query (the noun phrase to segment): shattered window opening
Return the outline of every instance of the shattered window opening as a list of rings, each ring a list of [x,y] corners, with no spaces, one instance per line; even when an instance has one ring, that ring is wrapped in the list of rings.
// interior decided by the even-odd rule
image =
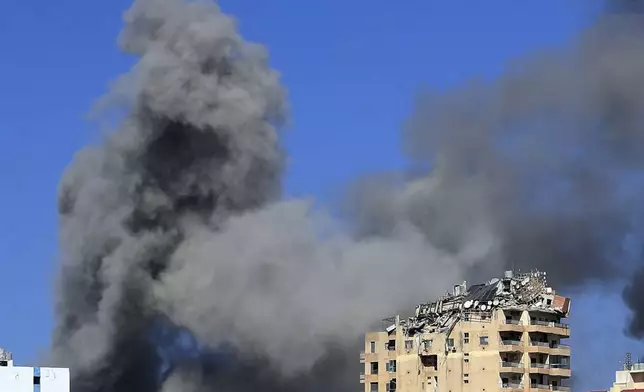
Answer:
[[[488,336],[480,336],[480,345],[488,345]]]

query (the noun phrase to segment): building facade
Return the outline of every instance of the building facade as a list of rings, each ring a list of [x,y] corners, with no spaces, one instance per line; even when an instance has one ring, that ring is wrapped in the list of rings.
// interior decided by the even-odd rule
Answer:
[[[62,368],[40,367],[30,367],[14,366],[11,353],[0,348],[0,392],[70,392],[70,376],[69,369]]]
[[[627,354],[621,370],[616,371],[615,381],[610,389],[610,392],[644,392],[644,363],[640,361],[633,362],[630,353]]]
[[[455,286],[453,291],[434,302],[417,306],[414,317],[403,319],[399,316],[386,320],[381,331],[370,332],[365,335],[365,347],[359,358],[365,368],[360,377],[364,392],[452,392],[535,391],[550,390],[569,391],[567,380],[571,377],[570,362],[570,347],[564,343],[570,336],[570,329],[562,320],[569,315],[570,299],[558,295],[546,282],[546,274],[538,271],[525,274],[515,274],[509,271],[501,278],[467,288],[466,282]]]

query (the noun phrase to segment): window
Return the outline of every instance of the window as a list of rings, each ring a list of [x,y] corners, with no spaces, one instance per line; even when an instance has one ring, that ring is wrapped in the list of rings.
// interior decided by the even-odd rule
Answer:
[[[412,350],[413,348],[413,340],[408,340],[406,341],[405,342],[405,349],[408,350]]]
[[[450,347],[454,347],[454,340],[453,338],[449,338],[448,340],[447,338],[447,347],[452,348]]]
[[[488,336],[480,336],[480,345],[488,345]]]
[[[396,391],[396,379],[392,379],[389,383],[386,384],[387,388],[386,387],[387,392],[391,392]]]
[[[378,384],[379,383],[374,382],[370,383],[370,392],[378,392]]]
[[[7,367],[8,365],[8,361],[0,361],[0,367]]]
[[[387,365],[387,371],[390,372],[396,372],[396,360],[390,360],[388,364]]]
[[[470,383],[469,382],[469,380],[465,379],[464,382],[466,384]]]
[[[395,351],[396,347],[396,341],[394,340],[389,340],[387,347],[389,351]]]
[[[378,373],[378,362],[371,362],[370,365],[370,374],[377,375]]]
[[[34,376],[33,379],[33,385],[40,385],[41,383],[40,376]]]
[[[465,363],[469,363],[469,359],[467,358],[465,358],[464,361]]]
[[[469,377],[469,374],[465,373],[464,376],[465,377]]]
[[[465,332],[467,333],[464,333],[464,337],[463,342],[464,344],[468,344],[469,342],[469,333]]]
[[[424,350],[425,350],[429,351],[432,347],[433,340],[425,340],[424,342],[423,340]]]
[[[373,341],[371,342],[370,343],[370,352],[372,353],[376,353],[376,343],[377,342]]]

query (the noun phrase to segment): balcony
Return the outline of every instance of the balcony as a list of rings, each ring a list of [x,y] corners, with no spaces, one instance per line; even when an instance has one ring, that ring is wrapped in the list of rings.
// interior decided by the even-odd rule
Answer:
[[[363,383],[365,382],[365,375],[366,374],[362,373],[360,375],[360,382]]]
[[[531,389],[538,390],[557,391],[566,392],[570,392],[570,387],[560,386],[555,386],[543,384],[531,384]]]
[[[513,319],[505,319],[507,320],[502,320],[498,327],[499,331],[507,331],[522,332],[524,328],[524,326],[521,320]]]
[[[500,372],[505,373],[524,373],[524,367],[523,363],[519,362],[515,362],[503,361],[500,364]]]
[[[550,321],[531,320],[527,328],[527,332],[538,332],[551,334],[566,337],[570,337],[569,325]]]
[[[550,367],[550,373],[548,373],[552,376],[571,377],[571,372],[570,365],[568,364],[551,364]]]
[[[548,342],[543,342],[531,340],[529,344],[528,350],[529,352],[548,353],[550,352],[550,346]]]
[[[508,392],[515,392],[522,391],[525,389],[524,388],[523,384],[519,383],[504,383],[500,386],[502,390]]]
[[[570,365],[562,364],[557,364],[535,363],[530,363],[530,372],[532,373],[543,374],[553,376],[570,377],[571,375]]]
[[[570,346],[566,344],[562,344],[561,343],[557,344],[551,345],[551,354],[556,355],[566,356],[570,356]]]
[[[503,339],[505,340],[501,340],[500,344],[499,351],[504,352],[508,352],[523,351],[523,346],[521,341],[508,339]]]
[[[363,351],[361,351],[360,354],[360,361],[361,363],[365,362],[366,358],[366,353]]]

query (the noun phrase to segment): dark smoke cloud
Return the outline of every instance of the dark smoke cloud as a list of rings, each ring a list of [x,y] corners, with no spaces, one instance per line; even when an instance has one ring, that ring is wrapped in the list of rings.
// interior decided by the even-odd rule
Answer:
[[[538,53],[510,64],[505,74],[492,82],[474,81],[442,94],[427,93],[421,96],[404,132],[404,147],[413,165],[432,168],[430,174],[399,185],[389,179],[370,178],[353,193],[353,212],[360,232],[368,236],[384,236],[403,222],[414,226],[437,248],[449,252],[462,249],[484,233],[494,239],[496,249],[486,255],[491,259],[475,264],[474,275],[498,271],[499,267],[527,269],[538,267],[548,271],[551,283],[558,285],[579,285],[593,279],[602,280],[623,277],[628,268],[622,262],[630,257],[623,246],[624,239],[635,232],[644,210],[640,205],[642,167],[644,163],[644,135],[642,128],[644,94],[644,22],[640,13],[605,13],[569,47]],[[623,2],[619,11],[627,11]]]
[[[136,0],[125,17],[120,46],[140,58],[133,70],[120,78],[103,102],[124,105],[127,114],[101,144],[79,152],[63,177],[59,195],[61,261],[52,362],[73,368],[73,391],[282,391],[355,390],[357,386],[359,338],[373,322],[435,295],[459,279],[490,275],[506,268],[546,268],[552,283],[570,286],[622,277],[627,270],[622,240],[634,232],[642,211],[637,199],[642,187],[632,179],[641,176],[644,135],[640,130],[644,87],[644,25],[636,13],[606,13],[570,47],[544,52],[516,62],[495,82],[473,82],[443,94],[425,94],[403,132],[405,149],[415,169],[432,167],[425,175],[373,175],[357,183],[349,196],[350,229],[304,200],[279,200],[284,157],[279,132],[287,115],[286,94],[262,47],[242,40],[233,22],[212,3],[175,0]],[[642,328],[639,286],[633,285],[624,295],[635,313],[633,333]],[[183,334],[197,342],[191,355],[162,355]]]
[[[59,196],[61,261],[52,361],[73,368],[73,391],[242,390],[316,390],[332,384],[341,389],[354,383],[357,372],[354,343],[371,323],[440,290],[462,274],[459,269],[469,258],[437,251],[411,227],[400,227],[387,238],[355,241],[338,223],[303,200],[279,201],[283,161],[278,132],[286,116],[285,92],[262,47],[243,41],[232,22],[214,3],[173,0],[136,0],[125,16],[125,26],[118,40],[122,49],[140,57],[133,70],[120,78],[102,103],[127,108],[118,128],[106,135],[102,144],[80,151],[62,178]],[[223,345],[233,345],[232,367],[211,366],[206,357],[164,357],[161,353],[182,333],[191,334],[200,344],[196,351],[216,350]],[[169,365],[169,376],[163,385],[159,374]],[[158,330],[177,330],[166,339]],[[401,288],[391,282],[406,282],[410,287]],[[354,371],[338,373],[338,365]]]

